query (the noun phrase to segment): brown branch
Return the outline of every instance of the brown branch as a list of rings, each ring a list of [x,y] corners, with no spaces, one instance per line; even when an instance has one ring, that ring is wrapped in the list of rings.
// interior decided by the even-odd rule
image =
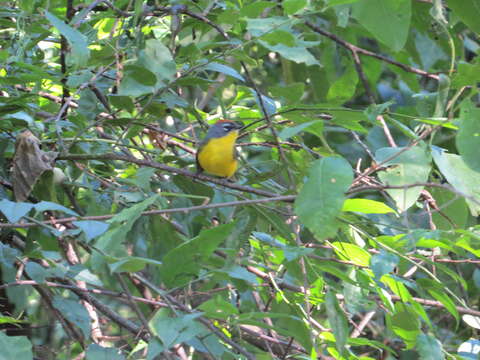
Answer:
[[[201,205],[189,207],[168,209],[152,210],[142,212],[143,216],[155,215],[180,212],[184,213],[192,211],[234,206],[239,206],[279,201],[290,202],[294,201],[295,197],[294,195],[286,195],[284,196],[280,196],[267,198],[247,200]],[[41,222],[19,223],[10,224],[8,223],[0,223],[0,228],[26,228],[44,225],[48,225],[69,223],[74,221],[89,220],[108,220],[115,216],[115,214],[109,214],[107,215],[62,218],[51,220],[46,220]]]
[[[407,65],[384,56],[370,51],[359,47],[348,42],[331,33],[324,30],[318,26],[308,21],[304,23],[314,31],[324,36],[329,38],[337,43],[342,46],[353,52],[354,51],[357,53],[375,58],[398,67],[405,71],[417,74],[426,77],[439,81],[439,75],[429,73],[423,70],[418,69]]]
[[[132,157],[110,153],[105,154],[100,154],[96,155],[92,154],[71,154],[61,155],[57,157],[57,160],[93,160],[106,161],[117,160],[132,163],[142,166],[154,168],[168,172],[204,181],[208,181],[212,183],[236,190],[262,196],[273,197],[279,196],[277,194],[251,187],[239,185],[220,178],[216,178],[202,174],[193,173],[183,169],[173,167],[156,162],[139,159]]]

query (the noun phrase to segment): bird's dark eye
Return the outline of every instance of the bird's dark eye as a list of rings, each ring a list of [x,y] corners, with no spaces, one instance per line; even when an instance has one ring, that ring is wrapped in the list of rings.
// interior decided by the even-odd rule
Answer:
[[[225,132],[229,132],[235,128],[235,126],[233,124],[229,123],[226,123],[222,124],[222,125]]]

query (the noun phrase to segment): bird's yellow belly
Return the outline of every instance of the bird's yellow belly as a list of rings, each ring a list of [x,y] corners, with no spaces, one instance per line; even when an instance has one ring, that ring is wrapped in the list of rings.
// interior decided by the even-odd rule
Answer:
[[[223,138],[211,139],[201,150],[198,156],[198,160],[200,165],[204,171],[213,175],[230,178],[234,174],[237,169],[238,163],[234,155],[234,145],[236,137],[236,134],[229,134]]]

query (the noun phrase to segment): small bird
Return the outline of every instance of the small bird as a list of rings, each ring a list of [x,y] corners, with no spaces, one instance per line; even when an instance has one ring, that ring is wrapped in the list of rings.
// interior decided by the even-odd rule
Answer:
[[[237,169],[238,165],[236,157],[235,143],[241,126],[234,122],[229,120],[220,120],[210,127],[205,137],[200,144],[196,156],[197,171],[201,172],[204,171],[210,174],[222,177],[229,178],[233,176]]]

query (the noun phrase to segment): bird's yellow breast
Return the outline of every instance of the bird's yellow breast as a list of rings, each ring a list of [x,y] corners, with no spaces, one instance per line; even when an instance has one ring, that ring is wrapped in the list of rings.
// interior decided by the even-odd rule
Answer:
[[[238,164],[235,158],[235,142],[238,135],[238,131],[232,131],[224,137],[216,138],[212,138],[205,144],[201,147],[197,156],[198,161],[202,169],[210,174],[222,177],[229,177],[233,176],[237,168]]]

